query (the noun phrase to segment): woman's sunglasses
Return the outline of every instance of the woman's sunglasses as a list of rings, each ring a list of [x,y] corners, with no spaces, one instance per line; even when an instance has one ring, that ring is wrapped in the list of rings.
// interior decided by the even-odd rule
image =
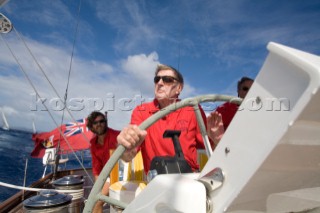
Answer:
[[[99,123],[101,124],[106,122],[106,120],[104,119],[96,121],[95,122],[94,120],[93,125],[95,125]]]
[[[177,81],[179,80],[171,76],[155,76],[154,78],[154,82],[155,84],[159,82],[161,78],[163,82],[166,83],[172,83],[176,80]]]

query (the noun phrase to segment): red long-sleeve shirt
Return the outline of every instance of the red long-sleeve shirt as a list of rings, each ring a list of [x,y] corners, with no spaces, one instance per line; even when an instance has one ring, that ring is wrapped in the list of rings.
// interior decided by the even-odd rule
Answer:
[[[93,137],[90,141],[91,145],[90,149],[92,157],[92,169],[94,176],[95,176],[99,175],[103,168],[105,164],[106,164],[110,157],[110,150],[112,149],[116,149],[117,147],[117,137],[120,132],[119,131],[108,128],[104,140],[104,144],[102,145],[98,143],[97,142],[97,136]]]
[[[195,113],[193,107],[184,107],[166,116],[158,121],[147,129],[147,135],[144,142],[140,146],[143,158],[144,168],[146,174],[149,170],[152,159],[156,156],[174,156],[175,154],[174,146],[171,138],[163,138],[163,134],[165,130],[180,130],[181,132],[179,139],[184,156],[190,166],[194,170],[200,169],[197,163],[197,149],[204,149],[204,145],[200,129],[198,126]],[[139,125],[140,124],[149,117],[160,110],[156,99],[152,102],[146,103],[136,107],[132,113],[131,124]],[[202,109],[200,108],[203,118],[206,124],[206,117]]]

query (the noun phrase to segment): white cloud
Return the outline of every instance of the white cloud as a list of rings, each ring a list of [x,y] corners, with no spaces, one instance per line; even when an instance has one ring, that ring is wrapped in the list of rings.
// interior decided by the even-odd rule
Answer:
[[[160,63],[158,55],[155,51],[149,54],[132,55],[119,61],[120,67],[115,67],[100,61],[84,58],[74,58],[70,79],[68,91],[67,106],[73,108],[72,114],[75,119],[87,116],[93,110],[100,109],[103,111],[110,110],[110,126],[114,128],[120,129],[129,122],[131,111],[138,102],[136,98],[140,96],[147,101],[153,98],[153,77],[156,66]],[[58,110],[62,107],[61,103],[55,104],[58,96],[50,85],[51,83],[62,99],[67,86],[69,66],[68,65],[70,56],[65,50],[55,46],[52,46],[29,40],[28,45],[37,59],[37,63],[32,61],[31,56],[27,52],[22,49],[26,48],[18,42],[11,42],[16,53],[20,58],[19,62],[25,71],[40,95],[53,115],[58,124],[60,123],[62,112]],[[48,113],[43,112],[44,108],[32,88],[22,74],[18,72],[13,75],[6,76],[2,75],[0,79],[1,89],[0,95],[9,107],[10,105],[17,113],[11,117],[12,123],[18,126],[30,127],[31,119],[33,116],[37,126],[45,130],[55,128],[55,124],[50,118]],[[187,84],[185,84],[184,96],[194,92],[194,88]],[[50,84],[36,65],[39,63],[50,81]],[[2,60],[5,64],[13,63],[9,57],[3,57]],[[71,119],[67,112],[65,112],[65,122]],[[78,106],[79,111],[76,111],[74,106]]]
[[[302,3],[296,2],[290,5],[273,1],[258,3],[246,0],[232,1],[211,1],[207,0],[191,1],[172,1],[164,3],[152,1],[108,1],[98,0],[86,2],[82,8],[68,91],[68,101],[73,98],[84,98],[85,109],[77,112],[73,111],[75,119],[89,115],[94,98],[100,98],[105,104],[105,108],[115,105],[113,111],[109,113],[111,126],[118,128],[129,122],[131,111],[126,111],[133,103],[125,102],[141,95],[149,99],[153,97],[153,80],[154,68],[159,62],[173,64],[179,63],[183,68],[186,81],[181,98],[197,95],[200,91],[204,93],[235,93],[234,81],[248,72],[253,76],[257,73],[267,52],[265,47],[270,38],[283,42],[290,46],[297,46],[308,51],[318,52],[319,18],[314,3],[303,3],[304,8],[300,7]],[[78,3],[70,1],[39,1],[22,0],[18,2],[12,1],[3,8],[18,30],[21,29],[28,45],[61,97],[63,97],[67,86],[69,68],[77,14]],[[31,118],[35,117],[36,123],[43,128],[50,129],[54,127],[46,112],[30,112],[34,91],[20,70],[4,43],[0,41],[0,107],[9,107],[20,113],[12,113],[8,119],[20,126],[29,126]],[[4,37],[10,44],[18,59],[42,97],[49,99],[57,97],[23,44],[13,32]],[[61,120],[61,112],[52,111],[57,122]]]
[[[150,94],[150,91],[153,91],[153,82],[154,72],[157,65],[159,64],[158,55],[156,52],[153,52],[148,55],[142,54],[138,55],[130,56],[125,60],[123,60],[121,65],[122,65],[123,70],[128,74],[130,78],[132,83],[142,90],[141,92],[146,94]]]
[[[134,98],[138,95],[142,96],[147,99],[153,97],[153,84],[152,80],[154,73],[154,69],[159,62],[157,53],[153,52],[148,55],[144,54],[128,56],[128,58],[120,60],[120,68],[114,67],[109,64],[91,59],[75,58],[71,73],[68,91],[67,106],[74,106],[73,100],[84,100],[80,105],[85,107],[79,111],[71,111],[75,119],[87,116],[92,110],[101,109],[93,107],[93,99],[98,100],[96,106],[105,107],[101,110],[110,110],[110,126],[119,129],[129,122],[131,111],[135,105]],[[51,83],[58,92],[59,96],[63,99],[67,84],[69,55],[65,50],[58,47],[52,46],[29,40],[28,45],[37,59],[37,63],[32,61],[32,57],[28,55],[21,43],[11,41],[12,48],[20,59],[19,62],[36,88],[41,97],[47,99],[45,102],[58,124],[61,119],[62,111],[55,111],[60,108],[55,105],[53,100],[56,100],[58,96],[52,88],[37,66],[38,62],[46,74]],[[24,78],[22,73],[15,72],[15,75],[10,75],[10,72],[6,72],[8,76],[2,75],[0,79],[1,89],[0,96],[4,100],[6,105],[11,106],[13,111],[20,112],[12,116],[11,120],[13,124],[19,127],[30,127],[31,119],[34,115],[36,125],[44,130],[55,128],[54,122],[50,121],[50,116],[42,111],[45,109],[38,100],[27,80]],[[1,57],[2,62],[10,67],[13,62],[9,57]],[[65,112],[65,121],[72,119]],[[133,100],[128,104],[123,100]],[[4,53],[0,52],[0,56]]]

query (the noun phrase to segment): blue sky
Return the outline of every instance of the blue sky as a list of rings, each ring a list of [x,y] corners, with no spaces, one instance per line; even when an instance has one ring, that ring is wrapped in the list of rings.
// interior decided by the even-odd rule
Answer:
[[[9,18],[16,29],[9,33],[1,35],[0,46],[0,106],[12,128],[30,128],[33,119],[39,131],[46,131],[56,127],[49,115],[37,100],[34,91],[7,47],[9,46],[42,98],[46,98],[48,107],[57,123],[61,123],[62,111],[54,105],[57,96],[37,65],[38,62],[61,98],[65,95],[68,79],[68,74],[71,67],[67,104],[75,118],[86,117],[93,109],[109,110],[109,126],[120,129],[129,122],[131,111],[139,97],[149,100],[153,98],[153,81],[154,69],[158,63],[169,64],[179,69],[184,75],[186,84],[181,97],[185,98],[208,93],[236,95],[236,81],[243,76],[256,77],[268,53],[266,46],[271,41],[318,55],[320,54],[320,0],[196,0],[141,0],[137,1],[125,0],[114,1],[109,0],[81,1],[80,13],[78,13],[80,1],[70,0],[12,0],[0,8],[0,12]],[[70,61],[75,38],[75,46],[73,60],[70,67]],[[34,61],[24,44],[25,42],[37,61]],[[63,120],[70,121],[70,117],[66,111]],[[97,104],[93,107],[93,99]]]

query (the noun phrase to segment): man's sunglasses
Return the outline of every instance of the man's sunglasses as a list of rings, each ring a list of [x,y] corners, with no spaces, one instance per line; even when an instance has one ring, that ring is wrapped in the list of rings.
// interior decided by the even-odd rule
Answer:
[[[176,80],[177,81],[179,80],[174,77],[170,76],[155,76],[154,78],[154,82],[155,84],[159,82],[161,78],[163,82],[166,83],[172,83]]]
[[[93,125],[95,125],[99,123],[101,124],[106,122],[106,120],[104,119],[96,121],[95,122],[94,120]]]

